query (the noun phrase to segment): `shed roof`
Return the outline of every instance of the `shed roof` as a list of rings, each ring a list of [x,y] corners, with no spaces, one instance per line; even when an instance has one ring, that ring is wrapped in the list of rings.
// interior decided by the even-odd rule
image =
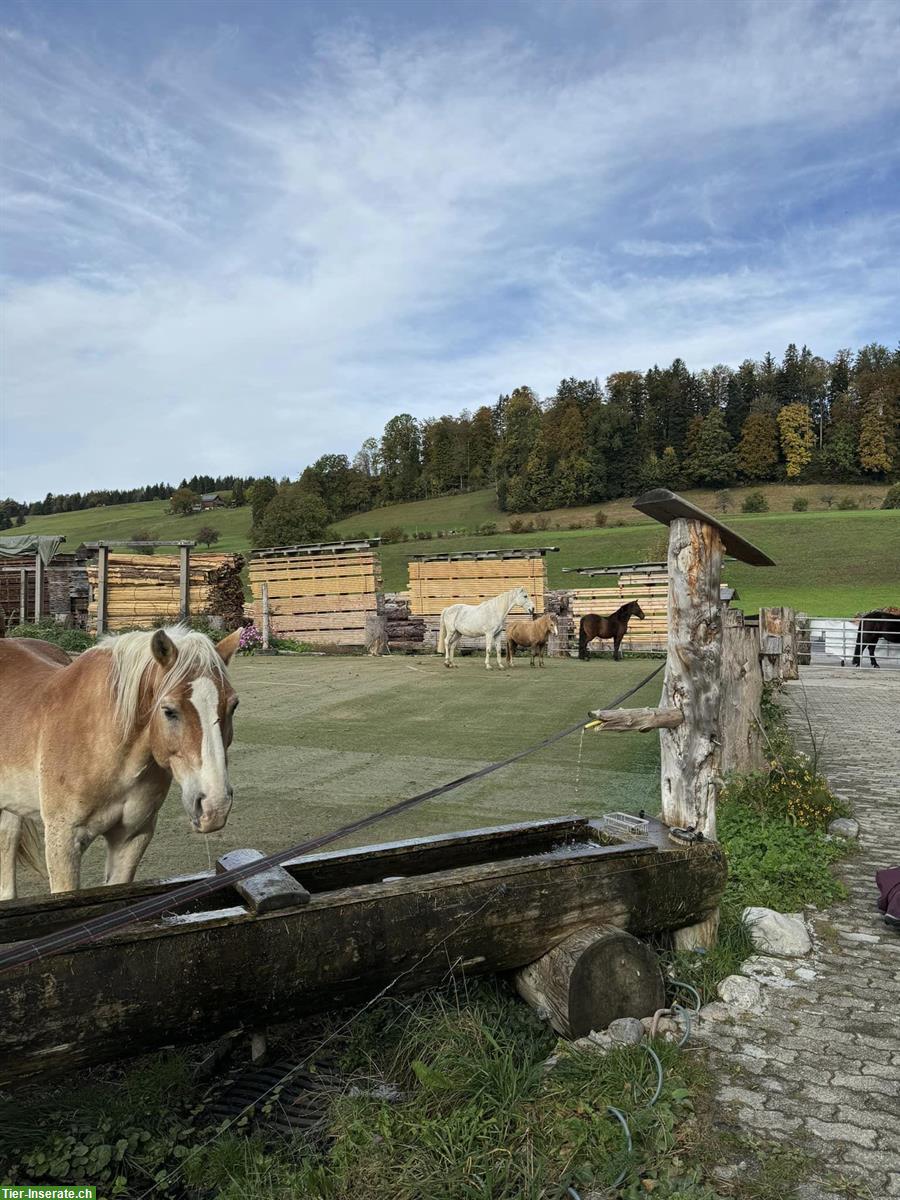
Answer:
[[[668,489],[659,488],[649,491],[634,501],[633,508],[668,526],[672,520],[681,518],[703,522],[717,530],[727,553],[740,561],[753,565],[768,566],[775,565],[774,561],[760,549],[706,512]]]

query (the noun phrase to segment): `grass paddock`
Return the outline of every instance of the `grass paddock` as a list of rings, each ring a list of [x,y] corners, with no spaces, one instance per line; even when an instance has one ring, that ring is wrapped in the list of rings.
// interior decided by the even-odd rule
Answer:
[[[174,786],[163,806],[156,835],[142,862],[138,877],[150,878],[202,868],[232,847],[251,847],[267,853],[328,830],[523,749],[570,724],[633,685],[657,664],[647,659],[550,660],[542,671],[519,659],[512,670],[485,672],[481,655],[458,658],[459,669],[447,670],[438,657],[396,655],[388,657],[255,657],[235,659],[230,673],[240,698],[230,765],[236,800],[225,830],[205,837],[192,832]],[[658,740],[654,734],[584,734],[579,782],[579,733],[523,761],[364,832],[356,841],[368,843],[581,812],[589,816],[616,809],[659,811]],[[101,881],[104,844],[98,841],[85,855],[84,885]],[[660,675],[628,704],[656,704],[662,680]]]

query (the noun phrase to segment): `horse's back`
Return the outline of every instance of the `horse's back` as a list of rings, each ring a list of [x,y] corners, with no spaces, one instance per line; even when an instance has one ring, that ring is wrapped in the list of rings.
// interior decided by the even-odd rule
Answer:
[[[4,674],[9,670],[28,670],[31,665],[48,663],[57,666],[70,666],[72,659],[59,647],[45,640],[26,638],[3,638],[0,642],[0,664],[4,669]]]

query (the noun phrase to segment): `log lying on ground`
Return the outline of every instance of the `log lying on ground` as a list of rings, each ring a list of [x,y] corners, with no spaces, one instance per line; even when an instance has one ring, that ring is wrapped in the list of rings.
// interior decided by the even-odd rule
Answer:
[[[603,1030],[613,1021],[621,1018],[650,1016],[665,1004],[665,986],[657,957],[646,944],[619,928],[607,925],[592,925],[579,930],[533,963],[517,972],[515,977],[518,993],[564,1037],[579,1038],[594,1030]]]
[[[682,724],[684,717],[680,709],[635,708],[629,709],[591,710],[590,716],[602,724],[596,725],[596,731],[631,731],[646,732],[663,728],[673,729]]]

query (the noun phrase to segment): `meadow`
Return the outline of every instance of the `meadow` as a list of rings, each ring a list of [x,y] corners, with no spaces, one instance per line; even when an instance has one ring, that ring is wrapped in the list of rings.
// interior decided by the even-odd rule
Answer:
[[[878,509],[885,488],[768,485],[763,488],[771,511],[752,515],[739,512],[744,488],[730,492],[731,510],[719,515],[777,562],[772,569],[725,563],[723,578],[739,590],[739,606],[750,612],[762,605],[789,605],[817,616],[842,616],[900,601],[900,512]],[[511,515],[498,512],[492,491],[484,491],[382,508],[337,522],[335,529],[342,536],[375,535],[394,526],[410,534],[457,530],[454,536],[382,545],[381,552],[385,589],[399,592],[407,587],[407,563],[411,554],[513,546],[558,546],[560,551],[547,555],[548,578],[552,587],[575,586],[574,577],[562,569],[634,562],[664,557],[664,529],[635,511],[628,500],[543,514],[551,526],[513,535],[507,530]],[[65,534],[70,549],[87,540],[129,538],[139,529],[151,530],[161,539],[194,538],[202,525],[212,525],[221,535],[216,550],[245,551],[249,548],[249,506],[181,517],[167,514],[167,501],[155,501],[31,518],[17,532]],[[686,497],[715,514],[719,505],[713,492],[685,492]],[[831,496],[833,504],[846,495],[860,507],[846,511],[826,507],[823,497]],[[809,502],[809,512],[792,512],[793,500],[800,496]],[[492,536],[470,532],[489,522],[499,530]],[[607,526],[597,529],[593,518],[599,507],[606,514]]]

